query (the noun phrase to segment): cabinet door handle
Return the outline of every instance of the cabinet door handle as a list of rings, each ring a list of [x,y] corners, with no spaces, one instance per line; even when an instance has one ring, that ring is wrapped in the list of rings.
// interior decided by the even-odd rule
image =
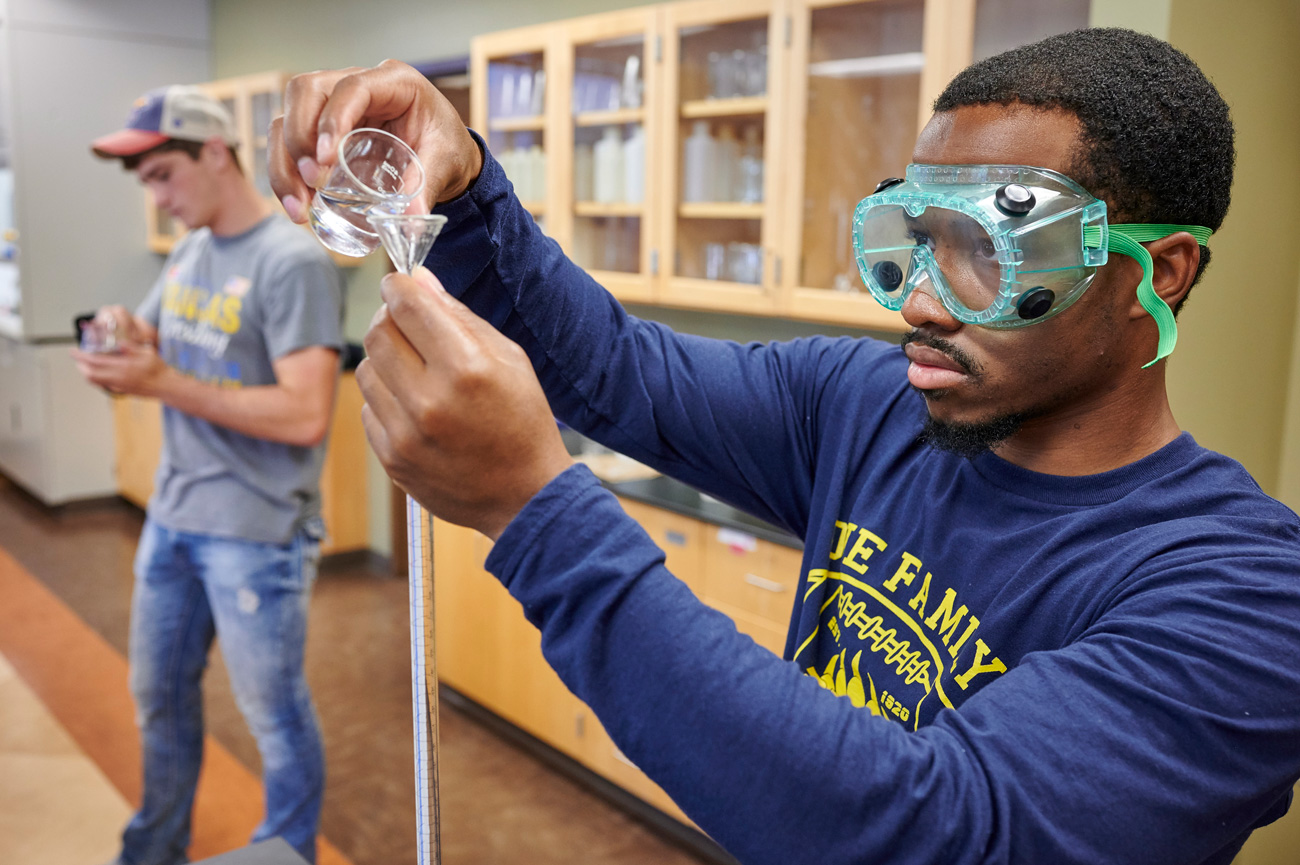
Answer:
[[[767,579],[751,573],[746,573],[743,580],[750,585],[763,590],[775,593],[779,593],[786,590],[786,585],[773,580]]]

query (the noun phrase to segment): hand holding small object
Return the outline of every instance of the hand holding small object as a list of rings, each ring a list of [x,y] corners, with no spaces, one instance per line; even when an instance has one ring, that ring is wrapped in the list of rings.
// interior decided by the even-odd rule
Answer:
[[[366,402],[362,417],[369,441],[389,475],[431,513],[456,524],[470,526],[495,539],[538,491],[572,464],[532,365],[522,349],[447,293],[431,272],[419,267],[413,278],[390,273],[380,290],[387,305],[376,314],[365,340],[367,358],[357,369],[357,380]]]
[[[482,155],[455,108],[425,77],[408,65],[390,60],[370,69],[354,68],[316,72],[295,76],[286,87],[285,114],[272,122],[269,138],[268,165],[271,186],[294,222],[306,222],[308,202],[325,169],[335,164],[337,142],[350,131],[361,126],[377,127],[396,136],[414,149],[424,167],[426,182],[421,201],[426,213],[434,203],[451,200],[465,191],[482,168]]]

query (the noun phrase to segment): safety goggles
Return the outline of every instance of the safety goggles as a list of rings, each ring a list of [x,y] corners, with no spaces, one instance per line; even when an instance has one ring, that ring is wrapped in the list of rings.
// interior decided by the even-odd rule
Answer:
[[[911,164],[904,179],[888,179],[856,207],[853,225],[855,254],[862,279],[878,303],[897,311],[918,287],[931,293],[955,319],[968,324],[1000,328],[1024,326],[1045,320],[1065,310],[1082,295],[1111,251],[1135,257],[1144,268],[1137,298],[1158,324],[1160,339],[1155,362],[1170,354],[1177,340],[1173,313],[1151,286],[1151,255],[1139,244],[1180,231],[1188,231],[1204,246],[1211,232],[1204,227],[1169,225],[1107,225],[1106,204],[1057,171],[1024,166]]]

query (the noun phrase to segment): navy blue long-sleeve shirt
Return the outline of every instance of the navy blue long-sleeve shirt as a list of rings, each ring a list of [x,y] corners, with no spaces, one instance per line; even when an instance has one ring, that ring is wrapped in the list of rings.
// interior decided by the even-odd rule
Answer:
[[[486,563],[541,631],[544,654],[568,686],[597,713],[614,741],[701,827],[744,863],[1228,863],[1253,828],[1281,816],[1300,771],[1300,519],[1263,493],[1238,463],[1197,445],[1188,433],[1137,463],[1095,476],[1065,477],[1035,474],[988,453],[971,461],[916,443],[926,407],[905,381],[906,359],[898,348],[870,339],[822,338],[749,345],[692,337],[630,316],[535,227],[495,161],[486,154],[483,172],[467,194],[437,210],[450,218],[427,263],[449,290],[527,350],[558,418],[603,443],[802,537],[806,546],[784,659],[773,656],[696,598],[664,568],[664,555],[584,467],[574,466],[541,491],[503,533]]]

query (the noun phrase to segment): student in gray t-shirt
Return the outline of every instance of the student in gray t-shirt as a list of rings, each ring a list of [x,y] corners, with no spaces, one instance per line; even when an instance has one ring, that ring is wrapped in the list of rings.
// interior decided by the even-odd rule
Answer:
[[[252,840],[281,836],[313,863],[324,782],[322,742],[303,667],[308,601],[323,535],[318,484],[338,374],[344,296],[340,274],[310,235],[273,211],[239,169],[232,121],[223,107],[194,88],[170,87],[145,94],[128,120],[126,129],[93,142],[96,155],[120,160],[153,192],[155,203],[191,230],[169,255],[160,278],[134,315],[118,305],[98,312],[97,326],[112,324],[121,341],[115,353],[73,353],[86,379],[109,390],[158,398],[164,405],[163,451],[136,559],[130,642],[130,683],[140,719],[144,764],[144,803],[125,829],[119,863],[169,865],[187,861],[191,814],[202,754],[201,678],[213,637],[219,636],[237,702],[260,747],[267,811]]]

